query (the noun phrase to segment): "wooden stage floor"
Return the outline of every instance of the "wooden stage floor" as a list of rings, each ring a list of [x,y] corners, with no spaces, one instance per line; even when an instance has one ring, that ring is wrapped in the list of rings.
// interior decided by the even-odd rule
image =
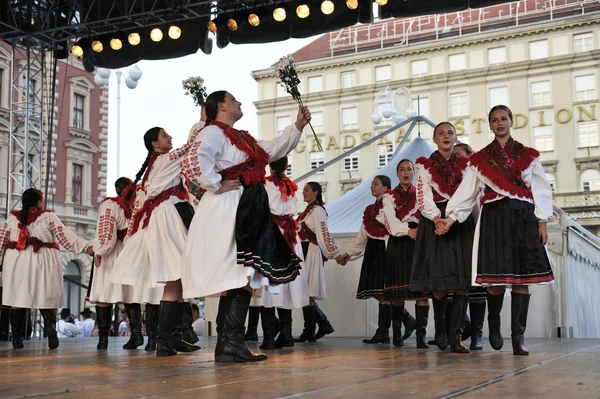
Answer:
[[[527,357],[513,357],[509,340],[501,352],[492,352],[486,340],[484,352],[462,355],[441,352],[436,349],[416,350],[413,335],[403,349],[388,345],[364,345],[359,338],[325,338],[314,344],[297,344],[295,348],[272,352],[268,361],[255,364],[216,364],[213,359],[214,338],[202,338],[200,343],[205,349],[192,354],[159,358],[142,350],[128,351],[120,349],[126,338],[111,338],[108,352],[97,352],[95,338],[63,340],[57,350],[49,351],[44,340],[25,341],[26,349],[13,351],[9,342],[0,342],[0,398],[42,397],[47,398],[273,398],[359,398],[402,397],[409,394],[411,398],[493,397],[600,398],[600,340],[568,340],[528,339],[527,344],[532,354]]]

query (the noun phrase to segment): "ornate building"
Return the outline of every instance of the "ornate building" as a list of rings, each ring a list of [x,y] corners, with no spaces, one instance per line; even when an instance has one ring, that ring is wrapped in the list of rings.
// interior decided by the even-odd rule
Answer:
[[[492,105],[503,104],[510,106],[515,116],[514,135],[516,139],[539,150],[546,172],[555,192],[555,203],[596,235],[600,235],[600,141],[598,132],[600,32],[599,23],[600,1],[564,0],[539,1],[524,0],[515,3],[447,14],[381,21],[370,25],[359,25],[324,35],[292,55],[297,60],[304,102],[309,105],[313,114],[313,124],[323,145],[323,151],[319,151],[308,133],[291,156],[290,175],[296,178],[392,126],[390,119],[375,126],[372,121],[375,94],[389,86],[393,89],[407,86],[412,92],[413,107],[434,122],[449,120],[455,124],[460,140],[480,150],[493,138],[487,123],[487,114]],[[326,200],[334,200],[385,165],[406,131],[399,129],[375,145],[363,149],[311,178],[324,183]],[[280,88],[274,67],[252,73],[258,85],[257,109],[261,138],[268,139],[293,121],[298,105]],[[414,132],[430,140],[433,129],[422,123]]]

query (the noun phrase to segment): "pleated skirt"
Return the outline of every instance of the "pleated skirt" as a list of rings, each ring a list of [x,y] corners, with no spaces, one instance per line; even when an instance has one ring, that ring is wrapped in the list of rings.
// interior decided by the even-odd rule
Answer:
[[[385,240],[381,240],[368,238],[364,254],[360,277],[356,297],[358,299],[367,299],[373,297],[379,297],[383,295],[385,287],[386,253],[386,247]]]
[[[427,299],[426,293],[410,292],[410,282],[415,244],[415,240],[407,236],[401,237],[390,237],[387,246],[385,262],[385,273],[384,300],[410,300]]]

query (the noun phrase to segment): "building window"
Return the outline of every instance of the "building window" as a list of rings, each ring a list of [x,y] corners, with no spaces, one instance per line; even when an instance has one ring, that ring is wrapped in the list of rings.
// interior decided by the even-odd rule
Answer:
[[[283,97],[287,95],[288,95],[281,83],[282,82],[277,82],[276,85],[276,96],[279,97]]]
[[[551,188],[552,192],[552,193],[556,193],[556,184],[555,177],[554,175],[550,173],[546,173],[546,176]]]
[[[291,177],[292,175],[292,166],[291,161],[290,163],[288,158],[288,165],[285,172],[286,176]]]
[[[548,40],[540,40],[538,41],[534,41],[529,43],[529,56],[530,60],[534,60],[546,58],[548,57]]]
[[[543,81],[541,82],[537,82],[531,83],[531,106],[534,107],[546,106],[551,104],[551,90],[550,81]]]
[[[342,108],[342,130],[346,131],[347,130],[354,130],[358,129],[357,107],[350,108]]]
[[[84,112],[85,96],[78,94],[74,94],[73,117],[73,127],[79,129],[83,129],[84,123]]]
[[[577,127],[578,143],[579,148],[594,147],[599,145],[598,126],[598,121],[590,121],[588,122],[581,122],[577,123]]]
[[[282,134],[285,128],[291,125],[291,120],[290,116],[284,116],[282,117],[277,117],[277,131],[278,135]]]
[[[324,152],[310,152],[309,155],[310,166],[311,170],[317,169],[325,163],[324,158]],[[322,170],[316,173],[320,174],[324,173],[324,171]]]
[[[501,87],[495,87],[489,89],[489,107],[491,108],[497,105],[508,105],[509,101],[508,100],[508,89],[505,85]]]
[[[460,93],[456,93],[450,94],[449,98],[450,108],[450,117],[463,116],[468,115],[468,101],[466,92],[462,92]]]
[[[498,47],[496,48],[488,49],[488,65],[495,65],[502,64],[506,63],[506,48],[504,47]]]
[[[343,168],[344,171],[354,171],[359,169],[359,160],[358,155],[357,153],[353,153],[344,159]]]
[[[597,98],[596,97],[595,88],[595,75],[591,74],[592,75],[575,76],[575,101],[585,101]]]
[[[428,67],[427,60],[419,60],[415,61],[411,61],[411,73],[412,77],[417,77],[426,75],[428,72]]]
[[[82,183],[83,179],[83,165],[75,164],[74,162],[73,166],[72,185],[72,203],[78,205],[82,205],[82,199],[83,187]]]
[[[573,36],[573,48],[575,53],[585,52],[593,50],[593,33],[589,33],[579,34]]]
[[[311,124],[313,127],[315,131],[315,133],[323,133],[324,129],[323,124],[323,112],[315,112],[311,114]]]
[[[586,192],[593,191],[600,191],[600,171],[593,169],[588,169],[581,173],[581,184],[582,190]]]
[[[308,80],[308,91],[309,93],[313,93],[318,92],[323,90],[323,83],[322,76],[318,76],[314,77],[309,77]]]
[[[342,89],[347,88],[351,88],[356,86],[356,72],[354,71],[349,71],[345,72],[341,72],[341,85]]]
[[[466,70],[466,56],[467,55],[465,53],[450,55],[448,58],[449,71],[452,72],[457,71]]]
[[[378,145],[377,150],[378,148],[378,162],[377,166],[378,168],[382,168],[388,164],[392,158],[394,151],[393,144],[382,144]]]
[[[380,66],[375,68],[375,81],[378,82],[388,81],[391,80],[391,67],[392,66],[389,65],[385,66]]]
[[[418,98],[413,98],[411,102],[411,106],[418,114],[422,116],[429,117],[429,98],[427,97],[420,97]]]
[[[534,145],[537,150],[541,152],[549,151],[553,151],[553,143],[552,126],[536,126],[538,127],[533,127]]]

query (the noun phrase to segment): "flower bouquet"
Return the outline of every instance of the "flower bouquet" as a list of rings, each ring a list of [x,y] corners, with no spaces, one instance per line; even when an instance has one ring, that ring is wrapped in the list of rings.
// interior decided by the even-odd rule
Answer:
[[[196,105],[199,106],[203,106],[206,100],[207,96],[207,92],[206,87],[204,84],[204,79],[198,76],[190,77],[182,81],[182,84],[185,91],[185,95],[189,95],[193,98]]]

